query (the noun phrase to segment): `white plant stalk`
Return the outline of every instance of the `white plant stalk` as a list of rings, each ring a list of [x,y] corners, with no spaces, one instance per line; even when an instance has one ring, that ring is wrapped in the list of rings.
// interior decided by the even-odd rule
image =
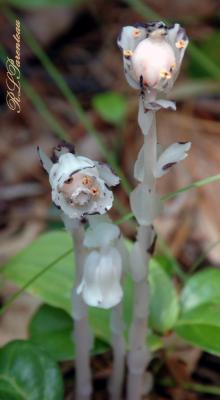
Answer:
[[[149,132],[144,132],[144,163],[143,188],[147,190],[144,196],[149,193],[151,198],[146,207],[141,204],[137,204],[136,196],[133,191],[131,194],[131,203],[133,210],[137,205],[138,209],[135,213],[139,223],[136,246],[138,249],[138,256],[141,260],[142,266],[137,277],[136,258],[134,252],[131,268],[133,273],[134,287],[134,300],[133,319],[130,332],[129,341],[128,368],[128,375],[127,396],[128,400],[136,400],[141,398],[143,387],[143,376],[150,359],[150,352],[146,344],[148,328],[148,315],[149,291],[147,279],[148,273],[148,263],[153,250],[152,246],[155,240],[155,233],[152,225],[152,221],[159,209],[155,207],[155,183],[154,172],[156,164],[156,145],[157,143],[156,130],[155,111],[151,117],[152,123],[149,128]],[[142,99],[140,99],[139,120],[140,128],[142,128],[140,120],[146,124],[145,118],[148,118],[147,114],[140,115],[144,113]],[[139,200],[141,196],[138,192]],[[141,214],[143,212],[143,220]]]
[[[113,366],[111,378],[109,384],[109,388],[110,398],[113,400],[120,400],[122,395],[122,388],[124,379],[125,367],[125,356],[126,352],[125,347],[125,343],[123,331],[124,331],[123,322],[122,307],[122,303],[117,304],[112,310],[111,319],[112,343],[113,355]]]
[[[74,329],[75,353],[75,369],[76,373],[75,386],[75,396],[76,400],[88,400],[91,398],[92,390],[90,360],[90,352],[92,345],[92,334],[89,327],[87,306],[81,297],[77,296],[77,288],[82,279],[85,256],[85,250],[83,246],[84,234],[84,228],[80,226],[72,230],[74,247],[75,267],[76,274],[75,285],[73,289],[73,301],[72,308],[73,306]]]
[[[149,261],[154,249],[156,237],[153,225],[153,221],[161,211],[161,203],[156,191],[156,179],[162,176],[175,164],[185,158],[190,147],[190,143],[184,143],[180,142],[170,146],[163,153],[158,155],[155,112],[162,108],[175,110],[175,103],[157,97],[162,93],[169,93],[178,75],[184,53],[188,43],[188,39],[183,28],[178,24],[168,27],[161,21],[150,23],[124,27],[118,39],[118,45],[122,51],[125,76],[129,85],[141,92],[139,104],[138,122],[144,138],[144,143],[134,167],[134,176],[140,182],[130,195],[131,209],[138,222],[137,238],[131,253],[131,272],[134,283],[134,301],[133,318],[129,338],[128,369],[127,400],[138,400],[142,397],[144,382],[144,374],[150,360],[150,352],[147,346],[149,295],[147,278]]]

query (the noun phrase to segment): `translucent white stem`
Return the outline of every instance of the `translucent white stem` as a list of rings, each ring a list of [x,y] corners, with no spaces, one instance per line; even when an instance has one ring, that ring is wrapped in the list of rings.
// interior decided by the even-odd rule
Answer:
[[[146,345],[148,324],[148,310],[149,306],[148,295],[148,281],[147,283],[149,255],[151,251],[152,241],[152,223],[148,226],[144,226],[140,225],[138,228],[137,239],[139,246],[142,259],[146,269],[139,279],[140,280],[134,279],[134,300],[133,319],[130,332],[129,339],[130,350],[128,356],[128,373],[127,396],[128,400],[140,400],[143,392],[143,384],[144,374],[150,359],[150,352]],[[145,112],[143,105],[140,99],[139,120],[139,124],[144,136],[144,177],[143,182],[146,186],[148,191],[154,194],[155,192],[155,181],[154,174],[156,163],[156,147],[157,143],[156,132],[155,111]],[[155,97],[155,93],[153,93],[150,99],[152,101]],[[149,214],[149,220],[152,218]]]
[[[111,322],[112,339],[113,357],[113,367],[112,374],[109,385],[110,398],[113,400],[119,400],[121,399],[125,368],[125,344],[124,340],[123,331],[122,304],[120,303],[112,309]]]
[[[75,352],[76,386],[75,400],[90,400],[92,391],[90,362],[90,353],[92,338],[87,315],[87,307],[80,296],[76,293],[76,289],[82,279],[85,251],[83,247],[84,230],[82,226],[77,227],[79,228],[74,228],[73,231],[74,251],[75,257],[76,273],[75,286],[73,290],[73,307],[74,329]]]

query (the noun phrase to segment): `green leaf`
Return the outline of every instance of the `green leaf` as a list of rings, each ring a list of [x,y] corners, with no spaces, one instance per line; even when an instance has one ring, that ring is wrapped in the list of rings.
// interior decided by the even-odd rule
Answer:
[[[174,325],[177,319],[179,310],[178,299],[175,289],[171,280],[164,270],[153,258],[150,263],[150,272],[149,276],[150,290],[150,326],[155,330],[160,333],[164,333],[170,330]]]
[[[162,348],[163,348],[163,342],[160,336],[155,334],[151,332],[148,335],[148,340],[147,338],[148,345],[151,350],[152,351],[156,351]]]
[[[127,102],[124,96],[114,92],[108,92],[100,94],[99,94],[93,97],[92,102],[93,106],[103,119],[108,122],[117,125],[119,125],[124,121],[127,109]]]
[[[59,369],[56,363],[43,351],[27,341],[18,340],[9,343],[0,350],[0,399],[3,400],[60,400],[64,398],[62,377]]]
[[[215,304],[207,303],[194,308],[186,312],[182,316],[178,321],[175,328],[176,333],[184,339],[189,342],[193,345],[197,346],[206,351],[215,354],[220,355],[220,304]]]
[[[73,321],[69,314],[62,310],[48,305],[42,305],[34,315],[30,323],[29,327],[30,341],[35,344],[39,345],[46,350],[49,355],[56,361],[60,361],[73,360],[75,357],[74,343],[72,339],[73,325]],[[92,354],[98,354],[104,352],[109,349],[109,346],[104,342],[96,338]]]
[[[5,267],[3,273],[6,278],[15,282],[19,287],[22,286],[47,266],[58,258],[72,247],[72,241],[70,235],[63,231],[56,231],[43,234],[29,246],[13,258],[9,262]],[[58,262],[49,270],[31,284],[28,288],[28,292],[41,298],[44,302],[56,307],[62,308],[69,313],[71,312],[71,304],[70,300],[72,287],[74,279],[74,263],[72,253],[70,255]]]
[[[37,274],[67,251],[72,248],[72,241],[70,235],[63,231],[55,231],[43,234],[19,254],[14,257],[5,267],[3,273],[5,278],[13,281],[20,287],[24,285]],[[41,298],[43,302],[62,309],[71,315],[71,294],[74,281],[74,263],[72,254],[66,257],[55,264],[39,278],[31,282],[27,289],[29,293],[36,295]],[[94,330],[95,336],[105,341],[110,342],[111,335],[109,325],[110,311],[103,310],[96,308],[90,308],[90,319]],[[132,281],[127,277],[126,282],[125,298],[127,299],[125,307],[125,312],[128,321],[130,321],[132,304]]]
[[[55,264],[38,279],[33,280],[33,277],[62,255],[62,254],[70,249],[72,244],[70,236],[65,232],[60,231],[58,232],[51,232],[44,234],[9,262],[4,269],[4,276],[14,282],[20,287],[26,284],[32,278],[31,284],[25,289],[30,293],[34,294],[41,298],[43,302],[55,307],[61,308],[69,314],[71,314],[71,293],[74,280],[74,267],[72,254],[67,256]],[[176,320],[178,312],[178,302],[176,293],[170,278],[160,266],[158,262],[152,260],[150,264],[150,277],[151,295],[150,320],[152,328],[161,333],[165,332],[171,328]],[[109,326],[109,319],[111,311],[102,310],[90,307],[89,316],[94,332],[95,336],[110,344],[111,334]],[[124,302],[125,332],[127,332],[132,318],[133,300],[133,283],[129,275],[126,275],[123,285],[124,289]],[[66,348],[59,348],[59,354],[54,357],[66,357],[69,350],[68,343]],[[60,341],[60,332],[56,330],[56,334],[54,340]],[[54,346],[51,342],[51,347],[53,350]],[[65,322],[69,326],[65,318]]]
[[[209,268],[205,270],[197,273],[192,276],[187,282],[181,294],[180,302],[181,304],[182,312],[186,313],[185,312],[193,308],[205,303],[220,303],[220,269]]]

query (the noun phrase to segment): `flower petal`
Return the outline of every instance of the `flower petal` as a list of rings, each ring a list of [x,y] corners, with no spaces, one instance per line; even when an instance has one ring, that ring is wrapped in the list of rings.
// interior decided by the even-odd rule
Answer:
[[[50,172],[50,176],[49,177],[51,186],[53,187],[57,187],[57,185],[62,185],[70,176],[78,171],[79,171],[86,168],[91,168],[95,166],[95,163],[89,159],[84,157],[78,156],[73,155],[75,154],[69,153],[65,153],[60,156],[58,162],[54,164]]]
[[[120,230],[119,229],[116,225],[109,223],[101,223],[96,226],[90,227],[89,227],[86,232],[84,242],[84,246],[88,248],[97,247],[104,247],[109,245],[110,243],[118,238],[120,234]]]
[[[134,51],[136,47],[146,36],[146,28],[140,25],[138,26],[129,26],[123,27],[120,33],[118,38],[117,43],[120,49]]]
[[[176,106],[175,102],[169,100],[163,99],[159,99],[152,102],[145,103],[145,107],[149,110],[156,111],[160,110],[161,108],[174,110],[174,111],[176,110]]]
[[[123,54],[123,59],[125,76],[130,86],[134,88],[135,89],[139,89],[140,87],[139,80],[136,80],[135,75],[134,77],[133,69],[131,61],[131,57],[133,52],[138,44],[146,37],[146,28],[141,26],[136,27],[132,26],[127,26],[122,29],[117,42],[120,49],[122,50]]]
[[[185,51],[188,45],[189,41],[189,40],[184,29],[178,24],[174,24],[174,26],[168,30],[168,34],[167,38],[173,49],[175,54],[176,61],[176,65],[172,74],[172,78],[168,83],[166,90],[167,93],[170,89],[171,89],[177,78],[179,74],[181,65]],[[182,42],[183,44],[181,47],[177,44]]]
[[[162,208],[162,204],[158,195],[148,189],[146,185],[140,183],[133,191],[130,196],[130,200],[131,206],[132,211],[139,224],[147,226],[152,224],[154,220],[159,214]]]
[[[108,165],[104,163],[98,162],[96,165],[97,168],[99,173],[99,177],[104,180],[107,185],[109,187],[118,185],[120,180],[119,178],[112,170]]]
[[[78,293],[81,292],[84,300],[88,305],[101,308],[108,309],[120,303],[123,293],[120,283],[121,275],[121,258],[119,252],[113,248],[109,248],[108,250],[100,253],[96,251],[90,253],[85,262],[83,280],[79,288]]]
[[[188,155],[187,152],[190,148],[191,146],[191,142],[178,142],[180,143],[175,143],[170,146],[164,151],[163,152],[158,159],[156,167],[155,175],[156,179],[166,174],[171,167],[180,161],[185,159]]]
[[[43,167],[48,174],[49,174],[53,166],[53,162],[50,159],[43,151],[43,150],[39,147],[37,148],[39,157],[41,161]]]

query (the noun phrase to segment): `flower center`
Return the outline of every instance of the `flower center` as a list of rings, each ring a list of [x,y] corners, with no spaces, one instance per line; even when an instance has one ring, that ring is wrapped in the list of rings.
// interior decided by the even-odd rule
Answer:
[[[81,172],[78,172],[67,179],[61,187],[59,187],[59,192],[62,193],[67,202],[73,207],[78,206],[83,206],[89,203],[93,199],[99,196],[100,192],[99,186],[96,178],[92,176],[86,175]]]
[[[176,62],[174,53],[172,48],[168,42],[164,38],[163,34],[161,29],[157,29],[156,31],[152,32],[150,37],[141,41],[137,46],[132,56],[132,63],[135,76],[137,80],[143,79],[142,80],[146,86],[152,87],[156,87],[162,78],[163,80],[167,80],[171,79],[172,75]]]

